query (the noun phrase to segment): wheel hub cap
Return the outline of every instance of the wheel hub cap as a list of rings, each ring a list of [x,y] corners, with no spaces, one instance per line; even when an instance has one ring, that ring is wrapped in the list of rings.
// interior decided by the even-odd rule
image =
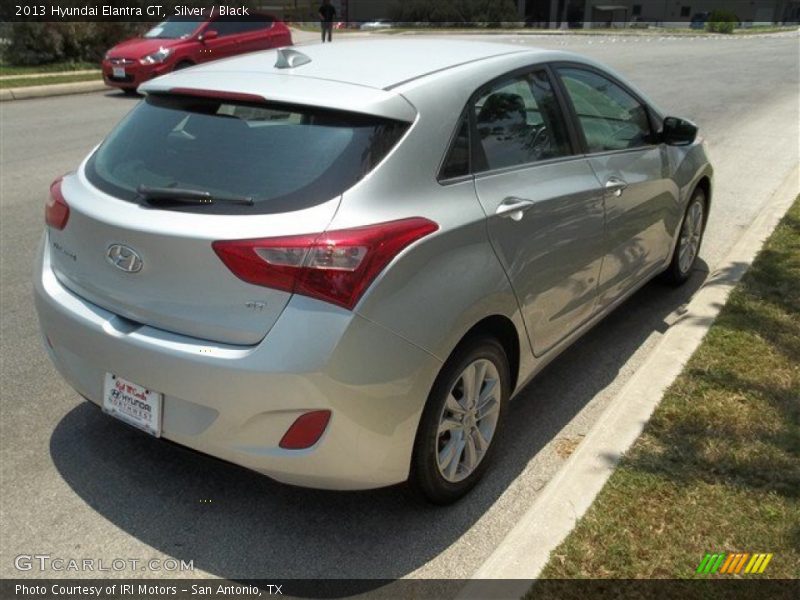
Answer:
[[[437,466],[443,477],[450,482],[458,482],[469,476],[477,467],[483,459],[493,438],[498,420],[501,395],[501,383],[497,369],[490,360],[480,359],[468,365],[455,381],[449,393],[440,417],[437,438]]]

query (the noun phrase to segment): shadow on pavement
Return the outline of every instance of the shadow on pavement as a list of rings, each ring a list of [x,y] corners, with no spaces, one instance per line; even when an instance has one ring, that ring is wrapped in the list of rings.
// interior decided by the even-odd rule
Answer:
[[[465,500],[451,507],[436,508],[413,501],[397,487],[361,492],[333,492],[296,488],[274,482],[268,478],[141,434],[102,414],[95,406],[85,402],[71,411],[59,422],[50,439],[50,457],[68,485],[98,513],[142,542],[176,559],[193,560],[195,568],[229,579],[258,578],[400,578],[425,564],[458,540],[485,513],[547,443],[600,392],[612,383],[626,362],[653,332],[667,330],[666,318],[689,299],[708,275],[704,264],[684,287],[676,289],[655,282],[648,284],[534,379],[510,406],[506,430],[492,470]]]
[[[126,93],[121,90],[116,89],[112,89],[105,92],[104,93],[105,98],[121,100],[138,101],[143,99],[144,95],[129,93],[131,94]]]

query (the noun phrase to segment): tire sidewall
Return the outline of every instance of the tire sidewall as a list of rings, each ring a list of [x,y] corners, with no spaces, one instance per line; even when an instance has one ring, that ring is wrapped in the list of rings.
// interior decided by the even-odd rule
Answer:
[[[706,223],[708,218],[707,211],[707,204],[705,192],[701,188],[697,188],[693,192],[682,217],[675,242],[675,246],[671,262],[666,274],[669,281],[676,284],[681,284],[689,279],[696,263],[699,257],[700,251],[704,237]],[[701,202],[702,210],[703,225],[696,256],[686,272],[682,272],[680,268],[680,239],[683,233],[683,228],[687,217],[691,208],[697,202]]]
[[[496,339],[488,337],[480,337],[466,341],[446,362],[433,385],[421,417],[414,448],[409,482],[415,490],[429,501],[438,504],[448,504],[457,500],[469,491],[480,479],[490,465],[502,433],[511,380],[507,358],[502,346]],[[463,480],[458,482],[447,481],[440,472],[436,461],[439,422],[446,399],[457,379],[469,364],[480,359],[490,360],[498,370],[501,388],[499,412],[496,428],[488,449],[480,463],[473,472]]]

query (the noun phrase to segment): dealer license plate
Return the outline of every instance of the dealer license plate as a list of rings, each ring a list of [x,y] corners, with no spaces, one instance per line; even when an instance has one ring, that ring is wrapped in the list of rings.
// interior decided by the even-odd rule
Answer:
[[[106,373],[104,382],[103,411],[119,419],[156,437],[160,437],[161,433],[162,401],[163,395],[110,373]]]

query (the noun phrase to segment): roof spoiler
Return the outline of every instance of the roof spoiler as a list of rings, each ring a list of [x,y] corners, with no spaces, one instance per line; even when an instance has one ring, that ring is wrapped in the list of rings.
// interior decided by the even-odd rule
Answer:
[[[306,64],[311,62],[311,58],[308,56],[296,50],[295,50],[286,47],[277,49],[277,58],[274,67],[278,69],[292,68]]]

